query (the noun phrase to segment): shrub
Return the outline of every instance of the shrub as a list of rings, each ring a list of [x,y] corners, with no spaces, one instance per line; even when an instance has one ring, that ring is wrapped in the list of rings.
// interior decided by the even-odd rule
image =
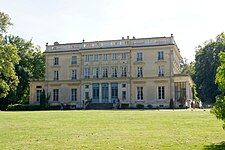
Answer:
[[[121,109],[128,109],[129,108],[129,104],[121,104]]]
[[[10,111],[30,111],[37,110],[41,110],[41,109],[40,105],[36,105],[22,104],[11,104],[13,105],[8,105],[7,110]]]
[[[170,109],[174,109],[174,103],[173,99],[170,99]]]
[[[154,107],[150,104],[146,106],[150,109],[151,109]]]
[[[143,109],[144,107],[144,105],[142,104],[138,104],[135,106],[139,109]]]

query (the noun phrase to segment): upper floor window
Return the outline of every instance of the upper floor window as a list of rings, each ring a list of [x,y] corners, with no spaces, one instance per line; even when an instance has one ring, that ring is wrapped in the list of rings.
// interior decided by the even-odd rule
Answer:
[[[84,77],[85,79],[89,79],[90,77],[90,68],[85,68],[84,71]]]
[[[121,67],[122,71],[121,77],[127,77],[127,67]]]
[[[164,100],[165,98],[165,87],[163,86],[159,86],[158,89],[158,99],[160,100]]]
[[[99,54],[95,54],[94,57],[94,61],[98,61],[99,60],[98,55]]]
[[[122,53],[122,57],[121,58],[122,60],[126,60],[126,53]]]
[[[137,77],[143,77],[143,68],[142,67],[138,67],[137,70]]]
[[[113,53],[112,56],[112,60],[117,60],[117,53]]]
[[[162,51],[158,52],[158,60],[164,60],[164,53],[165,52]]]
[[[97,68],[93,68],[93,78],[99,78],[99,69]]]
[[[142,61],[143,60],[142,56],[142,52],[138,52],[137,55],[137,61]]]
[[[137,100],[143,100],[143,87],[137,87]]]
[[[71,101],[76,101],[77,99],[77,89],[71,89]]]
[[[112,67],[112,77],[117,77],[117,67]]]
[[[76,70],[72,70],[71,73],[71,78],[72,80],[76,80],[77,78],[77,71]]]
[[[54,57],[54,65],[59,65],[59,58],[58,57]]]
[[[103,78],[107,78],[108,76],[108,69],[109,68],[106,67],[102,68],[102,76]]]
[[[72,59],[71,64],[77,64],[77,56],[72,56]]]
[[[54,70],[54,80],[58,80],[59,76],[59,73],[57,69],[55,72]]]
[[[158,76],[164,76],[164,66],[159,66],[159,72]]]
[[[103,60],[108,60],[108,54],[103,54]]]
[[[85,61],[88,62],[90,61],[90,55],[85,55]]]
[[[53,89],[53,101],[59,101],[59,89]]]

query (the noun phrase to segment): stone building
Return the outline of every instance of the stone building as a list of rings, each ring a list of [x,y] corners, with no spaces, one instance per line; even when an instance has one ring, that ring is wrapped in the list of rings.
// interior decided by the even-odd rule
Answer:
[[[55,42],[54,45],[50,45],[46,44],[45,57],[46,55],[46,73],[45,80],[41,81],[34,81],[30,82],[30,104],[39,104],[41,91],[45,88],[45,92],[51,95],[49,102],[52,105],[59,105],[64,102],[74,108],[83,107],[84,100],[90,100],[97,105],[103,103],[115,103],[119,101],[121,105],[125,104],[135,108],[139,103],[145,106],[168,108],[172,99],[176,107],[184,107],[185,103],[193,100],[192,91],[193,82],[190,76],[180,74],[180,62],[182,58],[180,54],[180,51],[175,42],[172,34],[170,37],[142,38],[123,38],[118,40],[114,40],[87,42],[62,44]]]

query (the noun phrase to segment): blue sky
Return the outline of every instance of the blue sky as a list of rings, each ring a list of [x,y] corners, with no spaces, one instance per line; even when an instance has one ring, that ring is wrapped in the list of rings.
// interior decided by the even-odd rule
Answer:
[[[18,1],[14,0],[0,0],[0,10],[10,15],[11,19],[15,26],[9,28],[9,33],[11,34],[18,35],[27,40],[33,39],[34,44],[39,45],[44,49],[45,43],[53,44],[56,40],[60,43],[80,42],[84,39],[86,41],[107,40],[120,39],[127,36],[139,38],[169,36],[173,33],[177,44],[181,51],[182,56],[187,58],[190,61],[194,60],[195,47],[225,31],[225,24],[224,13],[225,0],[138,0],[56,0],[37,0],[39,1],[21,0]]]

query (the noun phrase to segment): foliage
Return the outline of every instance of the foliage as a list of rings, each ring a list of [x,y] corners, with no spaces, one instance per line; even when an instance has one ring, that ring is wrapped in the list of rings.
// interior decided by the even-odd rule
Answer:
[[[222,33],[216,37],[216,40],[211,40],[205,43],[204,47],[199,46],[195,56],[195,63],[194,67],[195,69],[195,74],[193,78],[195,82],[198,95],[198,96],[201,100],[201,101],[210,103],[211,102],[215,102],[215,99],[216,95],[220,94],[217,83],[216,85],[215,82],[216,68],[220,65],[219,58],[218,54],[222,51],[225,51],[225,34],[223,33]]]
[[[144,107],[144,105],[142,104],[137,104],[136,107],[138,109],[143,109]]]
[[[221,95],[217,96],[216,103],[215,103],[213,108],[213,112],[216,116],[217,118],[222,120],[224,121],[223,128],[225,131],[225,98],[224,94],[225,90],[225,52],[220,52],[219,55],[219,59],[220,57],[221,64],[217,69],[216,78],[215,83],[217,83],[219,88],[219,89],[222,93]]]
[[[36,105],[24,104],[12,104],[7,106],[7,111],[28,111],[41,110],[41,109],[40,105]]]
[[[121,109],[128,109],[129,108],[129,104],[121,104]]]
[[[172,99],[170,99],[170,109],[174,109],[174,100]]]
[[[151,109],[154,107],[150,104],[146,106],[150,109]]]
[[[52,96],[48,93],[46,94],[44,89],[41,93],[40,98],[40,107],[43,109],[48,109],[49,108],[49,104],[50,96]]]

